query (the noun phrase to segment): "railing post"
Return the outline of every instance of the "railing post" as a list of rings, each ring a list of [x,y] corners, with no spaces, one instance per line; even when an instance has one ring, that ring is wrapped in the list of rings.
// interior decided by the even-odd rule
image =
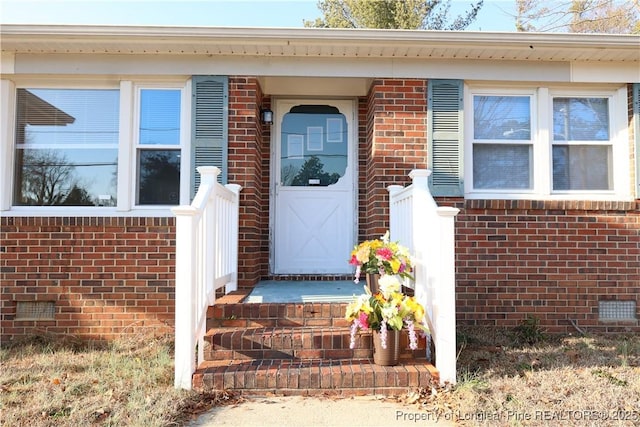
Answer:
[[[436,345],[436,361],[440,374],[440,380],[441,384],[448,382],[452,384],[456,384],[456,315],[455,292],[455,255],[454,220],[460,209],[449,207],[438,207],[437,212],[439,219],[439,239],[440,245],[438,249],[440,253],[439,272],[440,283],[437,290],[438,298],[440,303],[437,318],[438,331]]]
[[[234,238],[231,239],[230,256],[231,262],[234,264],[232,270],[234,273],[231,282],[225,286],[225,294],[237,290],[238,280],[238,256],[239,224],[239,199],[242,186],[235,184],[227,184],[225,187],[232,191],[235,195],[233,203],[234,209],[231,216],[233,221],[231,225],[231,234]]]
[[[196,269],[195,244],[193,240],[197,209],[188,205],[171,208],[176,217],[176,251],[175,294],[175,360],[174,387],[191,390],[192,386],[192,376],[195,369],[195,345],[196,341],[195,334],[195,301],[196,297],[194,285],[197,273]]]

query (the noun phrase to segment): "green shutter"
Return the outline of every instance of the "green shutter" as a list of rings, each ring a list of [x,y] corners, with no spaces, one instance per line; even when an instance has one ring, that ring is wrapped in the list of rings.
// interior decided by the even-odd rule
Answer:
[[[459,80],[428,80],[428,165],[432,172],[430,179],[431,192],[435,196],[464,196],[463,183],[463,82]]]
[[[191,151],[192,176],[191,197],[194,197],[200,182],[200,176],[195,169],[201,166],[218,166],[222,172],[218,178],[220,183],[224,184],[227,182],[228,164],[228,78],[224,76],[192,76],[192,128]]]
[[[636,168],[636,198],[640,199],[640,83],[633,83],[633,110],[635,126],[635,146]]]

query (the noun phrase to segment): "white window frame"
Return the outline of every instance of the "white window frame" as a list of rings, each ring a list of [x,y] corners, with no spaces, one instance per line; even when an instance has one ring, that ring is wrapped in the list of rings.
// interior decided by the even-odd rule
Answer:
[[[134,85],[134,111],[132,123],[132,139],[129,162],[132,174],[129,184],[130,203],[133,209],[165,210],[169,209],[175,205],[141,205],[137,203],[138,179],[138,150],[145,149],[170,150],[180,150],[180,195],[179,204],[189,204],[189,168],[190,164],[189,153],[189,129],[190,105],[187,98],[187,86],[183,83],[139,83]],[[141,113],[141,92],[146,89],[157,90],[180,90],[181,101],[180,110],[180,141],[178,145],[140,145],[139,136],[139,128]]]
[[[465,135],[464,150],[465,198],[472,199],[575,200],[630,201],[632,197],[629,181],[630,168],[629,164],[630,148],[627,120],[627,86],[575,87],[549,85],[542,87],[465,84],[464,108],[467,113],[464,118]],[[477,95],[495,96],[524,95],[532,94],[531,115],[531,141],[533,145],[533,185],[531,189],[523,190],[509,190],[477,189],[473,188],[473,98]],[[553,190],[552,163],[553,97],[590,97],[605,98],[609,99],[610,141],[612,148],[612,190]],[[604,140],[601,145],[608,145]]]
[[[136,163],[137,131],[135,125],[138,121],[139,106],[137,93],[138,88],[181,89],[180,145],[171,148],[181,150],[180,175],[180,204],[190,204],[190,189],[191,157],[189,148],[191,129],[191,80],[182,78],[143,80],[126,80],[118,81],[86,79],[42,79],[17,79],[13,81],[2,78],[1,85],[0,104],[2,108],[0,115],[3,123],[7,123],[0,134],[0,177],[4,184],[0,193],[0,216],[6,217],[35,216],[89,216],[100,217],[123,216],[146,217],[168,217],[173,215],[170,209],[174,205],[135,205],[137,167]],[[50,89],[118,89],[120,98],[117,183],[117,204],[113,207],[91,206],[13,206],[13,196],[16,141],[15,136],[16,90],[21,88]]]

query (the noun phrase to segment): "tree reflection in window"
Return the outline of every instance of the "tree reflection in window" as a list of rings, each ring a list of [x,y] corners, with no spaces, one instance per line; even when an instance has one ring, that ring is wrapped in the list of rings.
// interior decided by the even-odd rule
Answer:
[[[329,105],[295,105],[282,118],[280,181],[283,186],[327,186],[335,184],[346,173],[348,157],[348,132],[346,118],[337,108]]]
[[[317,185],[326,186],[334,184],[340,179],[340,174],[336,173],[328,173],[323,169],[324,165],[317,156],[311,156],[306,160],[301,169],[293,179],[291,185],[296,186],[304,186],[309,185],[315,181]]]

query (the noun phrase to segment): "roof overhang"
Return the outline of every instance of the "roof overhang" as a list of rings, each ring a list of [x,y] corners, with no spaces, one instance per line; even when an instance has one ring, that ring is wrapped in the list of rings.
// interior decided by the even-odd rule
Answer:
[[[616,62],[640,63],[640,35],[502,32],[347,29],[193,27],[24,25],[2,25],[0,29],[2,53],[25,54],[85,53],[98,54],[147,54],[279,57],[351,58],[456,59],[473,60]]]

